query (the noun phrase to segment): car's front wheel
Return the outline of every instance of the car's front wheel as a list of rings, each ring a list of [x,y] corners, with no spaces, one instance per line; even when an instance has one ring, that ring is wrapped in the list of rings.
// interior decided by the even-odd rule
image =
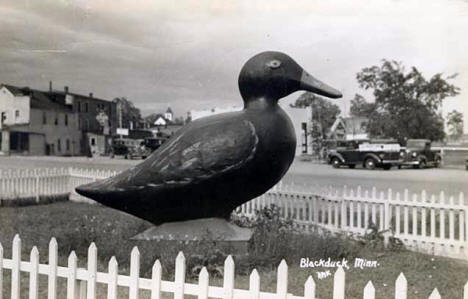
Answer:
[[[334,157],[331,162],[332,166],[335,168],[339,168],[341,166],[341,162],[340,159],[339,159],[336,157]]]
[[[364,162],[364,167],[367,169],[372,170],[376,168],[376,163],[375,159],[371,158],[367,158]]]

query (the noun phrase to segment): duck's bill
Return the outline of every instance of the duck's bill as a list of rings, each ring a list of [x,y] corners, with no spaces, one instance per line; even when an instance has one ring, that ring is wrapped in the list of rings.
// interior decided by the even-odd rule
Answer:
[[[309,91],[319,95],[325,96],[331,98],[340,98],[342,97],[342,93],[330,86],[318,80],[309,74],[305,71],[303,71],[301,78],[300,85],[300,89],[303,90]]]

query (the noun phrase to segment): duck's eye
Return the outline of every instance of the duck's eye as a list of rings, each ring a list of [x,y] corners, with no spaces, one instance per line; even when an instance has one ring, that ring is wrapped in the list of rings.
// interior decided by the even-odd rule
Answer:
[[[267,66],[268,66],[273,69],[274,69],[278,68],[281,64],[282,63],[278,60],[273,60],[269,62],[268,61]]]

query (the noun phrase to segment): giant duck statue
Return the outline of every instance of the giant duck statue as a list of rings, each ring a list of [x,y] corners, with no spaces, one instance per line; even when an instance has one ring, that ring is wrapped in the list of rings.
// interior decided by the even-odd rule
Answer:
[[[156,224],[204,218],[228,218],[233,210],[240,205],[264,193],[277,183],[286,173],[295,156],[296,140],[295,132],[290,119],[278,104],[278,100],[294,92],[301,90],[308,91],[331,98],[338,98],[342,96],[340,92],[316,79],[301,68],[294,60],[284,53],[268,51],[256,55],[247,61],[241,70],[238,81],[240,92],[244,102],[243,111],[225,113],[203,118],[188,123],[140,164],[113,177],[77,187],[77,192],[106,206],[128,213]]]

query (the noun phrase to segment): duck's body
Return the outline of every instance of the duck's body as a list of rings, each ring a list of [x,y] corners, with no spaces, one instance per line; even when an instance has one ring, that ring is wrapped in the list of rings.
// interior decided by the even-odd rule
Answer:
[[[265,72],[248,66],[251,61],[260,56],[261,63],[269,62],[272,57],[286,59],[284,54],[276,52],[265,52],[254,57],[244,66],[239,79],[239,84],[245,105],[244,110],[238,112],[226,113],[196,120],[185,126],[142,163],[114,177],[77,188],[77,192],[110,207],[132,214],[156,224],[167,222],[202,218],[219,217],[226,218],[238,206],[264,193],[278,182],[286,172],[294,159],[296,144],[296,139],[293,126],[288,116],[277,104],[278,96],[285,96],[298,86],[278,85],[279,75],[271,82],[251,84],[251,77],[259,76],[256,72]],[[267,86],[263,93],[256,85]],[[271,69],[275,70],[278,66],[274,65]]]

